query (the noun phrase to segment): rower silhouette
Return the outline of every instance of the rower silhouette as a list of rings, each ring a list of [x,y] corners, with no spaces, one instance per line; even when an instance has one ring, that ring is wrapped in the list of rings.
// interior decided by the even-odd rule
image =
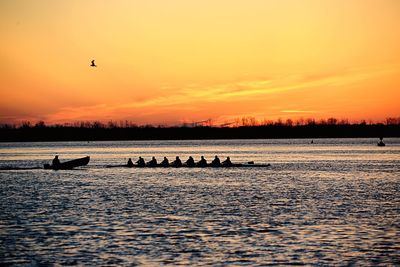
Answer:
[[[186,165],[189,167],[194,167],[195,165],[195,164],[194,160],[192,156],[189,156],[189,158],[186,162]]]
[[[137,166],[141,167],[145,167],[145,162],[143,158],[139,156],[139,158],[137,162],[136,161]]]
[[[172,166],[177,167],[181,167],[182,165],[182,163],[179,157],[180,156],[176,156],[176,160],[172,163]]]
[[[211,164],[213,165],[211,166],[217,167],[221,166],[221,164],[220,160],[217,155],[216,155],[214,160],[213,160]]]
[[[146,165],[146,166],[155,167],[157,166],[157,161],[155,157],[153,156],[151,161],[147,162]]]
[[[230,157],[226,157],[228,158],[224,161],[222,163],[223,166],[232,166],[232,161],[231,163]]]
[[[91,63],[91,65],[89,66],[93,67],[97,67],[96,63],[95,65],[95,60],[92,60]]]
[[[164,160],[161,162],[161,166],[165,167],[169,167],[169,161],[166,156],[165,158],[164,156]]]
[[[207,167],[207,162],[204,157],[205,156],[201,156],[201,160],[198,162],[197,162],[196,166],[201,167]]]

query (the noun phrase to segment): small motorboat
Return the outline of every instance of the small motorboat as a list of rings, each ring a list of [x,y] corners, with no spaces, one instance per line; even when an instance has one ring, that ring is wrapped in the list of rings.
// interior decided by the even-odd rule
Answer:
[[[44,164],[44,169],[62,170],[71,169],[76,168],[74,167],[84,166],[88,164],[90,160],[90,157],[88,156],[86,157],[85,157],[68,161],[60,163],[55,166],[48,164]]]

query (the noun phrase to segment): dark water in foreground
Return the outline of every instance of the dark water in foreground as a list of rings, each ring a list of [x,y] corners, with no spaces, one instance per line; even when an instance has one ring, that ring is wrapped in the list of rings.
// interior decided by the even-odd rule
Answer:
[[[78,170],[57,171],[41,170],[22,170],[0,171],[0,264],[31,265],[104,265],[110,266],[161,265],[259,266],[272,265],[330,265],[387,266],[400,265],[400,139],[386,139],[387,147],[377,147],[375,139],[317,139],[313,145],[308,144],[309,140],[269,140],[183,141],[26,143],[0,144],[0,167],[41,166],[58,153],[63,160],[90,155],[91,161],[88,166]],[[231,157],[234,162],[253,160],[257,163],[271,163],[271,168],[197,169],[144,169],[102,168],[108,164],[119,164],[132,157],[144,156],[147,161],[154,154],[160,161],[164,155],[171,159],[179,154],[184,159],[193,154],[197,160],[203,154],[210,160],[216,154]]]

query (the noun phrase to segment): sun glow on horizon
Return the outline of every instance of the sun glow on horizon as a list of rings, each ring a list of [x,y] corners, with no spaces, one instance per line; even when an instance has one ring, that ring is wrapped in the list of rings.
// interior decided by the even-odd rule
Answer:
[[[269,120],[306,117],[318,119],[333,117],[354,120],[383,120],[387,117],[400,116],[400,25],[400,2],[396,0],[306,1],[285,0],[279,1],[256,0],[246,1],[194,1],[170,0],[137,1],[119,0],[115,1],[39,0],[5,0],[0,3],[0,32],[3,40],[0,44],[0,123],[11,123],[23,120],[43,120],[49,123],[60,123],[87,120],[113,121],[127,120],[141,124],[172,124],[187,121],[201,121],[209,118],[221,122],[237,117],[251,116]],[[89,67],[92,59],[96,60],[97,68]]]

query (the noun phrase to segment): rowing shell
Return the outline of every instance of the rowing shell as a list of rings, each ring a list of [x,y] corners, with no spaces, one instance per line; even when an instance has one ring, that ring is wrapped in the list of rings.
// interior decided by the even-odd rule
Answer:
[[[236,163],[238,164],[214,166],[210,164],[206,166],[190,166],[184,165],[177,167],[179,166],[168,165],[170,166],[164,166],[160,164],[156,166],[137,166],[139,165],[128,166],[127,164],[121,165],[107,165],[106,168],[233,168],[237,167],[242,168],[263,168],[272,166],[269,164],[246,164]]]

